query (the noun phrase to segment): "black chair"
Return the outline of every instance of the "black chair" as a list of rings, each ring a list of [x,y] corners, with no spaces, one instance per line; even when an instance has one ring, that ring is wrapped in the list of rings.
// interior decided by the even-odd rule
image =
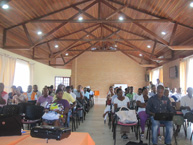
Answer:
[[[25,117],[26,118],[22,119],[22,123],[24,124],[28,124],[28,128],[29,130],[29,125],[30,125],[34,124],[39,123],[40,126],[42,115],[43,117],[44,111],[44,107],[41,106],[29,105],[27,107],[26,105]]]
[[[7,106],[3,106],[2,114],[6,116],[10,116],[19,115],[20,113],[20,107],[17,105],[5,105]]]
[[[33,105],[30,103],[26,102],[24,103],[19,103],[18,105],[20,108],[20,113],[21,115],[25,115],[26,110],[26,106]]]
[[[36,102],[36,100],[32,100],[27,102],[32,105],[36,105],[37,100]]]

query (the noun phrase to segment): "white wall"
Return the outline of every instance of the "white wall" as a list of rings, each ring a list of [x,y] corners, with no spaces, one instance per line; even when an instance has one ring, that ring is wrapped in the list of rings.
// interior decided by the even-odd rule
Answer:
[[[55,77],[56,76],[60,76],[71,77],[71,70],[69,69],[62,69],[54,68],[49,66],[27,58],[13,53],[0,48],[0,53],[9,55],[9,56],[20,59],[27,61],[33,64],[34,64],[33,79],[33,84],[37,84],[40,90],[46,85],[54,85]]]

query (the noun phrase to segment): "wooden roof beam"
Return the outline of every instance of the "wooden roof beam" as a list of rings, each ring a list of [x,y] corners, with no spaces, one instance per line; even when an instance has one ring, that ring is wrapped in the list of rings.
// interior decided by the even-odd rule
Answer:
[[[89,2],[89,0],[84,0],[80,2],[78,2],[76,3],[66,7],[60,9],[49,13],[36,18],[22,22],[20,23],[7,28],[7,29],[11,29],[18,26],[31,22],[33,22],[35,20],[41,19],[48,16],[58,13],[65,10],[74,7],[72,6],[76,6]]]
[[[190,29],[193,29],[193,27],[186,25],[182,23],[180,23],[170,18],[162,17],[155,14],[151,13],[144,9],[138,9],[137,7],[131,6],[126,7],[142,13],[155,17],[161,19],[166,19],[171,22],[173,23],[177,23],[182,26],[186,27]],[[112,0],[108,0],[106,1],[112,2],[116,4],[118,4],[122,6],[126,5],[125,4],[119,1]]]
[[[39,43],[37,46],[40,45],[44,44],[48,42],[54,41],[61,38],[66,37],[71,35],[85,30],[96,26],[99,24],[95,24],[93,25],[92,25],[82,29],[80,29],[76,31],[63,35],[57,38],[50,39],[50,40]]]
[[[77,43],[80,41],[78,40],[74,42],[70,45],[62,50],[58,52],[57,51],[57,55],[56,53],[54,57],[56,57],[70,49]],[[95,28],[91,31],[89,32],[91,33],[100,27],[101,26],[99,26]],[[84,38],[84,36],[85,38],[87,34],[85,35],[83,35],[80,39]]]
[[[65,65],[72,61],[73,60],[78,57],[86,51],[93,47],[94,46],[98,43],[100,42],[98,41],[97,40],[94,44],[90,43],[90,46],[84,50],[74,57],[65,63]],[[112,36],[119,32],[119,30],[118,30],[114,32],[113,32],[109,35],[104,38],[105,39],[107,39]]]
[[[40,42],[49,36],[53,33],[60,29],[62,27],[67,24],[67,22],[63,22],[63,23],[53,29],[49,32],[43,36],[38,40],[34,43],[34,45],[29,48],[32,48]],[[93,2],[84,8],[82,11],[85,11],[97,3],[95,0],[94,2]],[[72,20],[82,13],[84,12],[80,12],[78,13],[77,13],[68,19],[68,20]]]
[[[162,38],[160,37],[156,34],[148,29],[142,25],[136,22],[132,22],[143,30],[145,31],[151,35],[157,40],[158,40],[164,44],[168,46],[168,42]],[[107,2],[103,0],[102,2],[111,8],[116,11],[118,9],[116,8]],[[122,14],[129,20],[133,21],[133,19],[132,18],[128,16],[124,13],[121,12],[121,14]],[[159,18],[158,20],[160,20]]]
[[[91,15],[80,9],[76,6],[73,6],[73,8],[81,13],[82,13],[86,16],[92,19],[97,19]]]
[[[62,54],[61,53],[61,57],[65,65],[65,60]]]
[[[169,48],[171,48],[173,50],[193,50],[193,46],[169,46]]]
[[[172,33],[170,38],[169,45],[172,45],[175,37],[175,34],[177,30],[178,23],[175,23],[173,29]]]
[[[152,68],[157,67],[159,66],[155,64],[154,64],[140,64],[140,66],[145,67],[154,67]]]
[[[25,33],[30,43],[30,45],[33,45],[33,42],[30,35],[28,30],[25,24],[22,25]]]
[[[60,19],[45,19],[43,20],[35,20],[31,23],[66,23],[64,22],[73,23],[135,23],[133,22],[138,23],[153,23],[168,22],[168,20],[164,19],[131,19],[133,20],[129,19],[125,19],[121,21],[117,19],[112,20],[100,19],[86,19],[81,21],[77,20]]]
[[[149,39],[124,39],[126,40],[122,39],[105,39],[97,38],[95,39],[59,39],[55,41],[89,41],[87,42],[94,41],[126,41],[124,40],[131,41],[153,41]]]

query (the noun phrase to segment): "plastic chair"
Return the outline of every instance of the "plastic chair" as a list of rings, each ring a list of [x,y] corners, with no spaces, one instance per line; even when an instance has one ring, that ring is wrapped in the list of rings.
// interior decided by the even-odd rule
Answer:
[[[28,124],[28,128],[29,130],[29,125],[38,123],[40,124],[42,116],[43,116],[44,111],[44,107],[41,106],[29,105],[27,107],[26,105],[25,117],[26,118],[22,119],[22,123],[24,124]]]
[[[3,106],[3,109],[2,114],[6,116],[8,116],[19,115],[20,113],[20,107],[17,105],[5,105],[7,106]]]
[[[116,131],[117,125],[128,127],[134,127],[135,134],[136,138],[137,141],[138,139],[139,132],[138,129],[137,125],[138,127],[138,122],[129,124],[125,124],[119,121],[118,120],[118,116],[116,115],[114,115],[113,124],[113,133],[114,145],[116,145]]]

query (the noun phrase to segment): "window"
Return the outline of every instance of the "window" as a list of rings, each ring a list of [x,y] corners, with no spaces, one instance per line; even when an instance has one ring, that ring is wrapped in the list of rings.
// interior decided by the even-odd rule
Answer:
[[[70,77],[55,77],[55,86],[56,90],[58,86],[60,84],[62,84],[66,86],[70,86],[70,80],[71,82]]]
[[[152,82],[153,84],[157,84],[157,80],[159,77],[159,69],[155,69],[154,71],[153,69]]]
[[[16,63],[15,72],[14,76],[14,80],[13,85],[17,86],[21,86],[23,90],[23,91],[27,91],[27,88],[30,83],[30,70],[28,62],[22,60],[18,60],[17,58]]]

